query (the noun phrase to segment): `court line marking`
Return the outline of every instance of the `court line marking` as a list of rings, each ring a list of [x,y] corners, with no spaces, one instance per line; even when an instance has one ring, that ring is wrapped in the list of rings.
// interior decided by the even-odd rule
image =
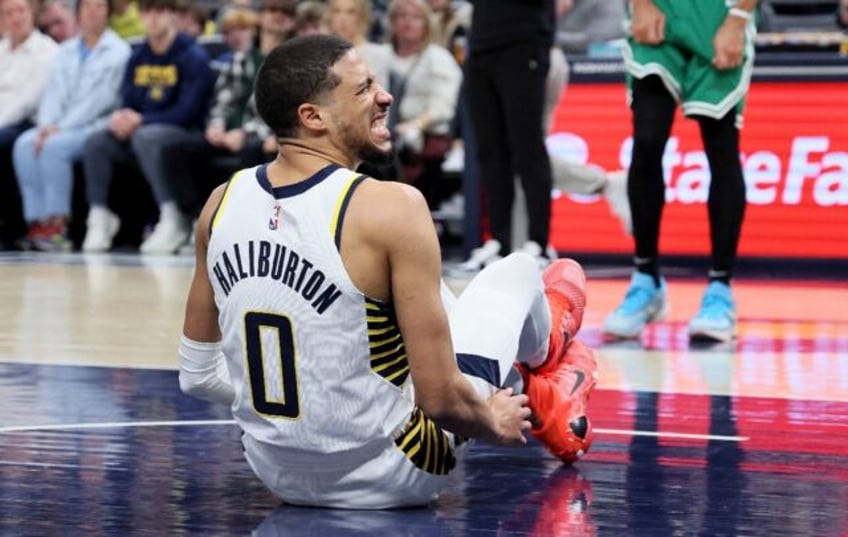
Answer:
[[[236,425],[235,420],[186,420],[184,421],[155,421],[133,422],[110,422],[65,424],[0,427],[0,434],[36,431],[82,430],[139,427],[170,427],[193,426],[222,425]],[[595,428],[594,433],[601,434],[639,436],[701,440],[713,440],[733,442],[743,442],[749,440],[749,437],[737,436],[696,434],[684,433],[606,429]]]
[[[625,435],[636,436],[671,438],[701,440],[715,440],[733,442],[743,442],[751,439],[750,437],[740,436],[716,435],[685,433],[666,432],[644,431],[625,430],[596,428],[592,431],[596,434]]]
[[[101,470],[108,469],[109,471],[122,470],[122,468],[114,466],[106,465],[106,467],[102,466],[80,465],[71,464],[49,463],[26,462],[5,460],[0,460],[0,465],[11,466],[37,467],[40,468],[51,468],[72,469],[76,470],[80,469],[85,470]]]
[[[143,427],[205,426],[206,425],[234,425],[237,423],[233,420],[185,420],[183,421],[155,421],[133,422],[107,422],[64,424],[0,427],[0,434],[21,432],[40,431],[81,430],[118,428]]]

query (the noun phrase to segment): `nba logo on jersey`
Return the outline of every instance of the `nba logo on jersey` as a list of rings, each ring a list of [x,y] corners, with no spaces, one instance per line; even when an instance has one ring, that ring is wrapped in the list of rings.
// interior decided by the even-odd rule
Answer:
[[[275,205],[273,213],[269,220],[269,230],[275,230],[278,228],[280,209],[281,211],[280,205]]]

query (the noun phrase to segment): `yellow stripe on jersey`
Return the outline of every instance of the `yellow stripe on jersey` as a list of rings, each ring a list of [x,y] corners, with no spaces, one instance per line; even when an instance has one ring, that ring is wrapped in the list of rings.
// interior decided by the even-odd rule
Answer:
[[[409,374],[409,367],[404,345],[392,305],[378,302],[366,297],[366,315],[370,354],[370,364],[372,371],[398,387],[403,385]]]
[[[236,180],[243,176],[247,170],[241,170],[233,175],[228,182],[223,195],[215,211],[210,228],[210,231],[216,227],[227,204],[228,203],[232,187]]]
[[[349,200],[352,186],[365,176],[352,172],[351,176],[347,181],[342,190],[336,203],[331,222],[330,233],[334,239],[338,248],[340,241],[337,235],[339,231],[339,223],[343,217],[343,213]]]
[[[456,457],[447,434],[420,410],[416,406],[409,421],[395,441],[396,446],[404,453],[415,466],[428,473],[436,475],[447,475],[456,465]]]
[[[391,327],[387,327],[387,328],[371,330],[367,331],[369,335],[379,335],[384,334],[390,330],[391,330]]]
[[[379,360],[380,358],[384,358],[392,356],[398,356],[403,350],[403,341],[399,341],[397,345],[390,349],[385,352],[374,353],[373,351],[371,354],[371,360]],[[392,338],[393,340],[400,339],[400,334]],[[387,344],[390,342],[386,341],[385,343]]]

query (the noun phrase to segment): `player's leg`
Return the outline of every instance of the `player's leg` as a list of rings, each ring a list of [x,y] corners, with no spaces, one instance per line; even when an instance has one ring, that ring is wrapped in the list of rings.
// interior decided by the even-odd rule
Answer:
[[[668,306],[664,279],[660,277],[658,248],[661,219],[665,201],[665,187],[662,162],[665,145],[670,133],[676,107],[676,101],[661,77],[653,75],[632,81],[633,143],[632,159],[628,177],[628,195],[632,213],[633,233],[635,245],[635,271],[624,300],[605,320],[603,327],[604,334],[616,338],[638,337],[649,322],[660,320],[667,314]]]
[[[569,361],[577,356],[569,353],[574,336],[579,329],[585,304],[585,277],[579,265],[572,260],[560,260],[549,266],[541,279],[535,259],[525,254],[513,254],[485,268],[471,281],[448,314],[459,367],[483,397],[488,397],[512,377],[514,361],[518,362],[524,391],[530,398],[536,421],[533,433],[550,450],[562,459],[570,462],[588,449],[588,421],[585,417],[585,402],[595,383],[595,364],[590,351],[588,360]],[[576,431],[571,425],[576,419],[578,426]]]
[[[546,360],[551,324],[551,318],[537,264],[529,255],[513,254],[488,266],[471,280],[448,312],[454,348],[459,366],[481,394],[486,398],[502,386],[516,360],[535,366],[541,365]]]
[[[637,272],[653,277],[655,284],[659,285],[658,246],[661,219],[665,201],[665,188],[662,161],[665,145],[669,137],[677,103],[658,76],[649,76],[643,79],[633,81],[633,142],[632,157],[628,177],[628,195],[633,216],[636,263]]]
[[[630,38],[623,52],[628,75],[628,86],[633,125],[633,143],[631,163],[628,172],[627,189],[635,248],[634,264],[636,268],[624,300],[604,321],[603,332],[609,338],[634,338],[639,336],[648,323],[662,319],[668,310],[664,280],[660,276],[658,248],[661,218],[665,200],[665,187],[662,160],[666,142],[670,134],[677,103],[683,98],[682,84],[686,77],[688,58],[679,46],[679,38],[675,26],[667,24],[666,40],[659,45],[643,45]],[[658,5],[669,17],[670,5],[661,1]]]
[[[730,341],[736,335],[736,304],[730,287],[746,204],[746,189],[739,154],[739,132],[735,125],[735,112],[731,111],[724,118],[717,120],[706,117],[698,117],[711,172],[708,202],[711,246],[711,265],[709,273],[709,283],[704,293],[700,309],[690,322],[689,331],[691,338],[724,341]]]
[[[698,53],[698,43],[691,43],[695,52],[684,85],[683,112],[697,118],[710,169],[710,182],[708,204],[711,246],[711,263],[708,285],[704,293],[700,309],[689,323],[690,338],[729,342],[736,334],[736,306],[730,286],[746,205],[746,189],[739,154],[739,129],[742,123],[742,111],[751,76],[754,56],[753,39],[755,29],[752,21],[746,28],[746,43],[742,65],[732,69],[718,71],[712,66],[709,47]],[[717,28],[727,16],[727,7],[719,4],[701,18],[712,21],[711,28]]]
[[[492,239],[498,242],[486,243],[489,247],[473,254],[465,268],[478,270],[496,258],[511,251],[511,213],[514,197],[514,181],[512,157],[508,143],[503,109],[504,103],[496,77],[501,54],[493,52],[483,54],[476,54],[470,57],[466,66],[468,101],[472,128],[477,141],[477,158],[480,168],[480,177],[486,192],[486,202]]]
[[[528,253],[532,251],[541,266],[546,266],[552,259],[547,250],[550,232],[552,178],[549,158],[545,142],[543,129],[546,82],[551,57],[549,48],[526,43],[503,50],[496,75],[498,84],[503,96],[503,109],[506,132],[514,169],[520,181],[526,202],[528,222],[528,239],[539,247],[529,247]]]

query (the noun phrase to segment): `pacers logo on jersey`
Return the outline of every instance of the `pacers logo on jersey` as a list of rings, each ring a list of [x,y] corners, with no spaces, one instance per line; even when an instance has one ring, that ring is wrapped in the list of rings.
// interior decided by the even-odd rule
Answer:
[[[271,216],[269,220],[269,230],[276,230],[279,225],[279,219],[281,208],[279,205],[275,205],[274,209]]]

